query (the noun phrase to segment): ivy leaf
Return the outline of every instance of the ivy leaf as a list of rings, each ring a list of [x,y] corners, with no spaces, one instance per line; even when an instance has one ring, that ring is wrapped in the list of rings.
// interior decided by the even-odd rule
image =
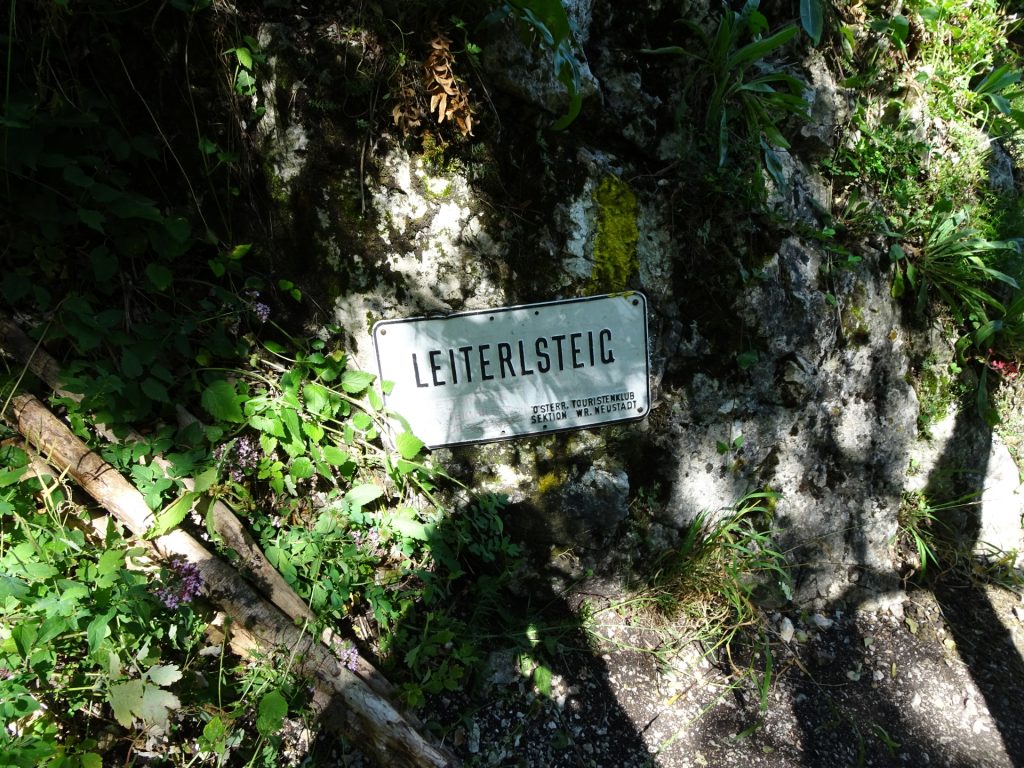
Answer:
[[[287,702],[282,694],[277,690],[271,690],[261,698],[258,709],[257,728],[260,733],[265,736],[271,736],[280,730],[288,710]]]
[[[342,389],[346,392],[352,394],[358,394],[365,390],[374,380],[376,376],[370,372],[360,371],[346,370],[342,376],[341,383]]]
[[[411,460],[417,456],[424,446],[424,442],[410,432],[403,432],[396,437],[396,445],[401,457],[407,460]]]
[[[203,392],[201,398],[201,404],[215,419],[237,423],[243,422],[244,418],[234,386],[228,381],[222,379],[212,382]]]

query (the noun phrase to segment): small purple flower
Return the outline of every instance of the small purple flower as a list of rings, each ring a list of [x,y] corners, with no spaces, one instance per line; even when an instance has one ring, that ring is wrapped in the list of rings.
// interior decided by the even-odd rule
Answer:
[[[201,594],[204,582],[202,575],[197,566],[179,555],[173,555],[168,562],[168,566],[163,575],[163,583],[153,591],[156,596],[168,609],[174,610],[180,605],[190,602]]]
[[[251,307],[252,310],[260,322],[261,323],[266,323],[270,315],[270,307],[264,303],[260,302],[254,302]]]
[[[358,650],[349,642],[335,639],[334,644],[336,658],[348,669],[354,672],[358,670],[359,655]]]
[[[262,452],[257,439],[249,434],[238,438],[229,445],[220,445],[214,450],[213,457],[218,463],[222,463],[227,473],[234,482],[241,483],[246,473],[257,468],[262,456]]]

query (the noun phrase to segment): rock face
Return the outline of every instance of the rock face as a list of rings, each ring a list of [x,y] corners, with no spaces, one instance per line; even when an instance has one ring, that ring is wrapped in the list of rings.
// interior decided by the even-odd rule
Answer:
[[[313,35],[272,49],[284,36],[277,28],[262,35],[277,80],[263,85],[268,107],[260,124],[271,184],[282,201],[283,247],[309,249],[309,282],[329,293],[330,320],[344,328],[356,359],[368,370],[376,369],[368,330],[376,320],[515,304],[632,289],[648,295],[654,409],[643,423],[438,453],[442,464],[476,490],[506,493],[513,503],[510,526],[539,547],[573,548],[583,566],[614,566],[626,532],[658,531],[628,539],[643,550],[627,560],[648,562],[702,511],[728,508],[747,492],[766,488],[779,493],[773,525],[795,571],[794,599],[805,604],[888,605],[900,599],[892,557],[899,507],[917,429],[918,400],[908,381],[908,329],[889,293],[887,256],[865,245],[858,258],[841,258],[825,247],[823,213],[832,206],[825,183],[808,170],[809,161],[831,150],[835,128],[845,118],[845,97],[820,57],[788,71],[806,80],[809,120],[795,126],[793,153],[780,152],[773,181],[760,166],[749,170],[752,181],[689,172],[686,152],[697,150],[702,114],[687,112],[688,61],[642,56],[635,51],[668,45],[675,8],[634,8],[599,0],[571,4],[585,108],[567,134],[547,130],[565,108],[565,91],[548,60],[506,24],[493,28],[480,60],[488,101],[479,103],[473,137],[453,137],[423,114],[427,138],[405,137],[381,121],[367,129],[338,115],[325,119],[309,106],[284,110],[282,98],[302,105],[303,80],[288,82],[285,58],[372,59],[380,45],[312,23]],[[767,206],[743,204],[757,185],[765,185]],[[457,163],[437,148],[437,136],[447,136]],[[735,211],[762,210],[737,221]]]

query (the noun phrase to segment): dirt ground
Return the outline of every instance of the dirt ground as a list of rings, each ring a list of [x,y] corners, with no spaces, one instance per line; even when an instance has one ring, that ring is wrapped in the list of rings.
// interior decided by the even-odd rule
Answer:
[[[871,766],[944,766],[998,768],[1024,765],[1024,723],[1018,713],[1024,697],[1024,602],[1012,591],[963,583],[910,592],[901,609],[881,613],[772,615],[777,632],[771,641],[771,674],[764,685],[765,658],[754,660],[760,675],[738,679],[733,672],[746,666],[740,659],[706,658],[692,645],[668,655],[651,644],[657,635],[633,623],[628,615],[597,614],[601,646],[596,654],[567,653],[554,675],[549,695],[543,696],[512,655],[495,655],[488,683],[475,693],[453,694],[437,701],[436,725],[450,717],[443,736],[468,766],[550,767],[567,766],[682,768],[696,767]]]

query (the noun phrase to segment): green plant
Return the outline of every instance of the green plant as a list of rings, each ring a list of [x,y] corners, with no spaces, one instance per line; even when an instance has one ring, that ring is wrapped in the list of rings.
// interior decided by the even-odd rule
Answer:
[[[492,21],[505,16],[510,16],[531,32],[540,43],[540,47],[552,55],[552,67],[555,77],[565,86],[569,100],[567,112],[551,125],[554,130],[564,130],[577,118],[582,107],[581,65],[576,55],[573,26],[560,0],[509,0],[496,12],[489,17]]]
[[[800,15],[801,25],[806,34],[810,37],[815,47],[820,43],[824,29],[824,19],[826,4],[823,0],[801,0],[800,5]]]
[[[697,515],[684,532],[679,547],[663,556],[649,588],[643,592],[658,613],[670,619],[687,618],[713,647],[728,646],[742,628],[759,625],[758,600],[764,590],[777,591],[788,596],[790,580],[784,555],[774,545],[769,526],[779,494],[769,491],[747,494],[730,510],[717,516],[704,512]]]
[[[740,12],[725,6],[715,36],[710,38],[698,25],[687,23],[701,41],[703,50],[699,55],[681,46],[645,50],[647,54],[696,56],[703,64],[697,75],[708,95],[694,96],[706,101],[703,121],[704,131],[718,168],[724,168],[729,157],[730,145],[735,145],[737,139],[742,147],[756,147],[762,152],[765,166],[777,182],[781,183],[779,176],[780,164],[773,148],[788,149],[790,145],[780,130],[780,123],[787,115],[802,115],[808,106],[802,97],[804,82],[768,64],[768,57],[779,50],[798,33],[798,28],[791,25],[767,36],[768,22],[758,10],[759,0],[747,0]],[[743,126],[743,132],[736,131],[737,122]]]
[[[911,574],[918,573],[924,576],[930,563],[937,564],[936,547],[936,530],[941,524],[935,507],[930,504],[924,494],[916,492],[904,494],[897,517],[897,533],[896,542],[897,550],[908,564]]]
[[[972,320],[986,328],[990,314],[1005,312],[995,286],[1001,284],[1011,289],[1019,289],[1016,279],[993,266],[1004,261],[1008,254],[1020,252],[1020,240],[993,241],[979,236],[979,231],[970,225],[967,211],[952,211],[948,204],[939,204],[934,209],[916,259],[910,258],[904,248],[895,244],[889,251],[894,266],[893,295],[900,298],[908,287],[916,293],[916,308],[919,313],[927,306],[931,290],[953,311],[956,321],[961,324]],[[980,346],[987,342],[991,334],[987,331],[976,334],[973,341]]]
[[[0,759],[6,765],[100,765],[99,745],[89,717],[108,704],[117,723],[131,730],[137,725],[169,731],[183,708],[181,696],[192,704],[197,698],[177,684],[200,665],[195,653],[205,624],[187,603],[195,595],[194,584],[182,584],[174,574],[174,564],[162,566],[149,560],[146,549],[127,545],[112,522],[99,529],[90,529],[59,478],[33,476],[28,470],[28,455],[20,449],[7,445],[0,460],[5,469],[0,477],[0,569],[0,692],[7,727],[0,734]]]
[[[967,394],[968,387],[962,379],[963,368],[953,360],[946,369],[940,366],[935,355],[930,355],[922,363],[913,380],[919,403],[918,420],[918,431],[922,437],[930,439],[932,427],[947,416],[951,408]]]

